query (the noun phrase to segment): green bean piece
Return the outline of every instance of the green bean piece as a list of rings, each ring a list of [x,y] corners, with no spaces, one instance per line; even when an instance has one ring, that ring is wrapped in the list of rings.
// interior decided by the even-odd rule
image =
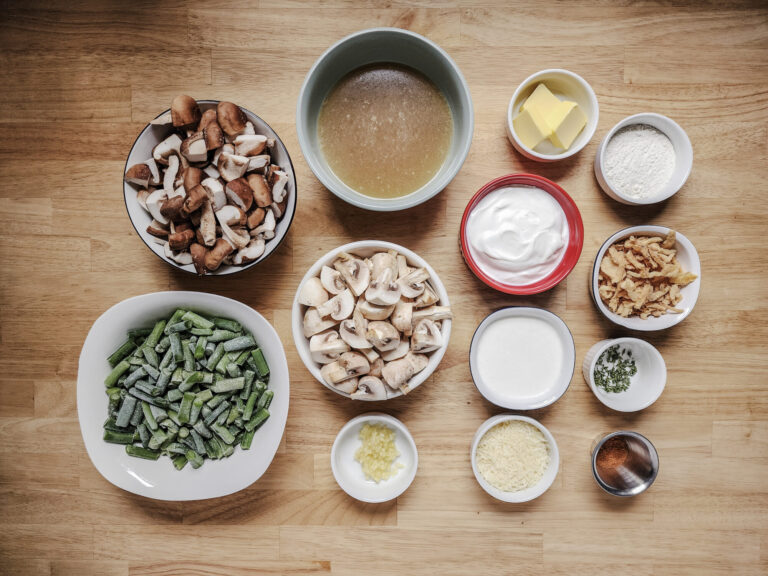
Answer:
[[[171,326],[181,321],[182,317],[187,311],[183,309],[179,308],[174,311],[174,313],[167,322],[164,332],[166,334],[170,334],[169,330]]]
[[[128,426],[129,424],[135,408],[138,401],[133,397],[127,396],[123,401],[118,413],[115,424],[119,427],[124,428]]]
[[[167,434],[161,430],[157,429],[152,432],[152,436],[149,441],[148,447],[151,449],[158,449],[168,438]]]
[[[222,343],[218,343],[216,347],[213,352],[208,358],[206,362],[206,366],[208,370],[212,371],[216,366],[225,354],[225,351]],[[210,336],[209,341],[210,343]]]
[[[232,445],[228,445],[224,447],[224,451],[222,457],[228,457],[233,454],[234,450],[234,446]]]
[[[229,410],[226,410],[220,414],[216,420],[216,424],[223,425],[225,425],[227,419],[229,414]]]
[[[195,360],[199,361],[205,359],[205,350],[207,343],[207,339],[204,335],[196,341],[194,353],[193,355]]]
[[[153,431],[158,428],[158,424],[151,410],[150,405],[146,402],[141,402],[142,409],[144,416],[145,422],[149,429]]]
[[[181,336],[177,333],[173,333],[168,337],[170,338],[171,348],[173,355],[174,361],[178,363],[183,360],[183,353],[181,343]]]
[[[227,444],[232,444],[235,438],[226,427],[220,424],[216,423],[211,426],[211,430],[224,442]]]
[[[142,366],[145,370],[149,379],[156,382],[160,375],[160,371],[156,368],[147,363]]]
[[[161,454],[158,450],[154,450],[132,445],[127,445],[125,449],[127,454],[131,456],[151,460],[157,460]]]
[[[202,408],[204,404],[203,400],[196,396],[192,404],[192,407],[190,413],[189,420],[189,424],[194,425],[197,421],[200,415]]]
[[[168,391],[166,395],[166,399],[170,402],[175,402],[179,400],[183,397],[184,392],[178,389],[172,389]]]
[[[207,426],[211,426],[223,412],[229,409],[230,405],[228,401],[222,401],[215,410],[213,410],[209,416],[204,419],[205,425]]]
[[[140,328],[138,329],[129,329],[127,333],[128,333],[128,337],[136,341],[146,338],[152,331],[152,328]]]
[[[179,385],[178,389],[183,392],[186,392],[191,389],[194,385],[198,383],[203,382],[204,378],[203,372],[190,372]]]
[[[184,438],[180,438],[179,441],[181,443],[189,449],[195,451],[195,446],[194,442],[190,436],[188,436]]]
[[[116,423],[115,418],[109,416],[103,425],[103,429],[123,433],[128,431],[127,427],[118,427]]]
[[[178,414],[175,410],[169,409],[168,412],[168,416],[170,420],[174,422],[177,426],[182,426],[178,419]]]
[[[238,410],[236,405],[232,405],[229,412],[227,417],[226,422],[227,425],[231,425],[240,414]],[[239,402],[239,397],[238,400]]]
[[[118,410],[122,396],[119,390],[114,392],[109,395],[109,402],[108,409],[110,412]]]
[[[183,370],[180,366],[173,371],[171,378],[171,383],[176,385],[180,384],[183,380],[184,378],[183,374]]]
[[[260,397],[258,403],[257,401],[256,410],[258,411],[269,407],[271,403],[274,393],[272,390],[266,390]]]
[[[135,405],[133,413],[130,419],[130,425],[134,427],[138,426],[142,423],[143,419],[143,412],[141,403],[137,401]]]
[[[172,364],[173,358],[173,353],[169,346],[168,350],[166,350],[162,359],[160,362],[158,367],[161,371],[167,368]]]
[[[163,333],[166,324],[166,320],[159,320],[154,326],[151,332],[143,343],[141,348],[154,348],[158,343]]]
[[[180,439],[182,439],[188,437],[190,433],[190,429],[186,427],[182,427],[179,429],[179,433],[178,435]]]
[[[190,435],[193,441],[195,446],[195,450],[198,454],[203,455],[205,454],[205,448],[202,437],[193,429],[190,431]]]
[[[255,429],[259,427],[269,418],[270,414],[266,408],[262,408],[246,423],[244,427],[246,431],[250,431]]]
[[[195,367],[195,361],[193,353],[189,346],[182,343],[183,356],[184,364],[184,370],[189,371],[194,371]]]
[[[169,417],[158,423],[159,426],[164,428],[170,433],[177,433],[179,430],[179,428],[173,420]]]
[[[130,390],[129,394],[141,400],[162,408],[168,408],[169,402],[163,398],[153,396],[142,391],[138,390],[135,387]]]
[[[202,402],[206,402],[211,399],[213,398],[213,393],[209,390],[211,389],[205,389],[197,394],[197,396]]]
[[[240,368],[233,362],[232,362],[227,365],[226,370],[227,375],[231,378],[234,378],[242,376],[242,372]]]
[[[203,329],[194,327],[189,330],[191,334],[199,337],[204,336],[208,336],[212,335],[213,331],[212,329]]]
[[[167,419],[168,417],[167,411],[162,408],[152,405],[150,405],[149,408],[155,420],[159,423]]]
[[[114,387],[120,377],[121,376],[130,369],[131,365],[128,361],[124,359],[119,362],[112,370],[104,381],[105,387],[109,388]]]
[[[249,397],[245,406],[242,416],[243,420],[247,421],[251,419],[257,401],[259,397],[258,391],[254,390]]]
[[[143,380],[134,384],[134,387],[130,390],[137,390],[141,392],[149,395],[155,397],[159,396],[159,391],[157,391],[155,387],[147,381]]]
[[[246,335],[237,337],[224,342],[225,351],[229,352],[238,351],[251,348],[255,346],[256,344],[251,334]]]
[[[242,325],[238,322],[231,319],[226,318],[214,317],[213,322],[216,327],[234,332],[238,332],[242,331]]]
[[[122,384],[126,387],[129,388],[145,376],[147,376],[147,372],[143,365],[136,369],[129,373],[129,374]]]
[[[203,420],[198,420],[198,422],[194,424],[193,429],[199,433],[202,437],[207,438],[211,438],[212,434],[205,424]]]
[[[142,445],[145,448],[147,448],[150,437],[151,439],[151,434],[146,424],[142,422],[137,428]]]
[[[160,372],[156,382],[156,387],[160,390],[161,394],[165,393],[166,388],[170,382],[171,376],[172,375],[171,371],[167,369],[160,370]]]
[[[137,349],[138,356],[133,355],[127,358],[127,360],[131,366],[141,366],[146,363],[146,361],[143,355],[142,349]]]
[[[122,360],[129,355],[136,349],[136,345],[131,338],[129,338],[108,357],[108,361],[109,365],[113,368]]]
[[[182,322],[177,322],[173,324],[166,325],[165,333],[169,336],[174,333],[185,332],[189,330],[190,326],[187,322],[181,321]]]
[[[188,461],[185,454],[181,454],[172,458],[173,466],[178,470],[182,470],[186,465]]]
[[[215,371],[222,375],[226,375],[226,369],[231,361],[229,355],[225,353],[215,367]]]
[[[170,347],[170,340],[168,336],[164,336],[158,343],[154,348],[157,353],[160,354],[167,352]]]
[[[191,311],[187,311],[182,317],[182,319],[188,322],[193,326],[200,329],[210,329],[214,327],[214,323],[206,318],[196,313]]]
[[[230,340],[239,336],[240,336],[240,332],[234,332],[227,330],[214,329],[212,334],[208,336],[208,342],[219,343]]]
[[[240,444],[241,449],[245,450],[249,450],[251,446],[254,436],[257,430],[255,429],[245,432],[241,439]]]
[[[251,356],[254,362],[256,370],[261,377],[266,377],[269,373],[269,368],[263,354],[262,350],[259,348],[251,351]]]
[[[134,432],[118,432],[110,430],[104,430],[103,440],[109,443],[120,444],[130,444],[133,442]]]
[[[215,383],[210,388],[210,390],[215,393],[223,393],[241,390],[245,384],[245,379],[242,377],[236,377],[238,378],[222,379]]]
[[[185,391],[178,414],[179,421],[183,424],[189,422],[192,404],[196,397],[196,395]]]
[[[203,459],[201,455],[197,454],[194,450],[191,449],[186,452],[185,457],[189,461],[193,468],[198,469],[203,463]]]
[[[146,360],[151,366],[155,367],[159,367],[159,359],[157,353],[153,347],[145,347],[141,350]]]
[[[249,356],[250,350],[251,349],[246,349],[241,352],[237,356],[234,362],[238,367],[242,367],[245,363]]]
[[[185,454],[187,448],[182,444],[178,442],[172,442],[164,449],[171,454]]]
[[[173,402],[175,403],[170,403],[168,407],[170,409],[168,410],[172,410],[177,413],[179,413],[178,412],[180,408],[180,402]]]

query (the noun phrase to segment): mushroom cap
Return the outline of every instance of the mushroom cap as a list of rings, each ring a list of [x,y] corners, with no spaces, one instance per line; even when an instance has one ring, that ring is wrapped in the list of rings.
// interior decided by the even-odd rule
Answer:
[[[401,291],[400,286],[394,279],[394,274],[391,268],[383,268],[379,277],[378,275],[375,280],[371,281],[365,293],[365,299],[373,304],[381,306],[389,306],[397,304],[400,300]]]
[[[171,111],[172,123],[174,127],[183,127],[193,125],[197,125],[201,119],[202,113],[195,99],[186,95],[178,95],[173,100],[171,106]]]
[[[380,278],[386,269],[391,269],[391,279],[395,281],[398,277],[397,256],[399,255],[393,249],[386,252],[379,252],[370,257],[370,265],[372,276],[372,278]]]
[[[204,246],[198,243],[194,243],[189,246],[189,251],[191,255],[194,266],[198,274],[203,275],[205,274],[206,270],[204,262],[205,258],[206,250]]]
[[[205,140],[205,136],[203,132],[196,132],[187,137],[182,143],[180,149],[181,154],[191,163],[206,162],[208,149]]]
[[[349,288],[355,296],[359,296],[363,294],[369,285],[370,279],[370,270],[363,260],[352,255],[341,253],[338,258],[333,264],[334,268],[341,274]]]
[[[303,321],[303,331],[306,338],[310,338],[312,336],[336,325],[338,322],[330,318],[323,318],[318,312],[316,308],[308,307],[305,313]]]
[[[223,130],[229,137],[233,138],[244,131],[246,127],[247,119],[246,115],[240,107],[231,102],[225,101],[220,101],[217,106],[217,119]]]
[[[190,190],[196,185],[201,184],[203,177],[203,172],[199,167],[189,166],[184,170],[183,175],[183,185],[186,190]]]
[[[205,267],[207,270],[214,271],[219,268],[223,260],[233,252],[234,248],[228,241],[223,238],[217,238],[212,248],[206,251],[204,262]]]
[[[251,240],[245,248],[241,248],[235,255],[233,259],[233,264],[238,265],[247,264],[256,260],[262,256],[265,251],[265,241],[259,237]]]
[[[221,210],[227,203],[227,197],[222,183],[218,179],[212,178],[206,178],[200,183],[206,190],[213,206],[214,210]]]
[[[318,363],[323,364],[327,364],[338,360],[341,354],[350,350],[349,346],[341,339],[338,332],[334,330],[328,330],[328,331],[313,335],[310,340],[310,352],[313,360]]]
[[[382,376],[387,385],[394,389],[396,389],[406,384],[412,376],[426,368],[428,361],[428,357],[423,354],[415,354],[409,351],[404,358],[390,362],[385,364],[382,370]]]
[[[413,303],[405,300],[400,299],[397,303],[391,316],[390,320],[396,329],[408,336],[410,336],[412,329],[412,323]]]
[[[383,321],[374,321],[368,323],[366,335],[367,339],[372,343],[375,348],[381,352],[393,350],[400,344],[400,333],[391,323]]]
[[[327,302],[329,298],[328,294],[317,277],[314,277],[307,280],[300,290],[298,297],[298,302],[303,305],[317,307]]]
[[[230,201],[244,211],[250,210],[253,202],[253,195],[252,190],[247,181],[241,177],[227,183],[225,190],[226,195]]]
[[[408,353],[411,348],[411,344],[408,339],[401,339],[397,347],[391,350],[381,353],[381,359],[385,362],[390,362],[404,357]]]
[[[346,370],[350,377],[366,374],[370,371],[370,365],[365,356],[358,352],[351,351],[340,354],[339,362],[340,366]]]
[[[414,327],[410,345],[413,352],[426,353],[436,350],[442,345],[442,335],[440,329],[436,323],[432,320],[425,318],[418,321]]]
[[[257,135],[241,134],[236,137],[233,142],[236,154],[248,157],[259,156],[266,147],[267,137],[263,135]]]
[[[202,112],[201,118],[197,126],[197,131],[202,131],[212,122],[217,122],[217,112],[215,108],[209,108]]]
[[[341,322],[339,331],[342,339],[353,348],[366,350],[372,348],[372,343],[366,338],[367,328],[367,321],[357,308],[353,313],[353,318],[345,320]]]
[[[271,205],[273,201],[271,191],[265,178],[263,175],[251,173],[247,177],[247,181],[252,190],[255,203],[259,207],[266,207]]]
[[[153,175],[149,166],[145,163],[140,163],[132,166],[127,170],[124,176],[124,180],[129,183],[135,184],[143,188],[148,187],[153,180]]]
[[[226,141],[221,126],[215,121],[208,124],[203,131],[205,143],[207,150],[214,150],[224,145]]]
[[[350,394],[350,398],[357,400],[385,400],[387,397],[387,393],[386,388],[381,379],[375,376],[367,375],[359,379],[356,391]]]
[[[248,168],[248,158],[227,152],[222,152],[219,156],[217,166],[221,176],[227,182],[234,180],[243,176],[246,172]]]
[[[390,317],[395,307],[394,305],[390,306],[379,306],[367,301],[363,298],[357,302],[357,307],[366,319],[371,320],[385,320]]]
[[[317,307],[318,312],[324,317],[329,315],[335,320],[340,321],[350,317],[354,310],[355,304],[355,300],[350,290],[346,290],[341,293],[336,295]]]
[[[153,159],[159,164],[164,165],[168,165],[168,160],[170,156],[179,154],[182,141],[178,134],[173,133],[164,140],[159,143],[153,148],[152,155]]]
[[[418,268],[410,272],[404,277],[399,279],[398,282],[400,285],[402,295],[408,298],[415,298],[421,295],[425,289],[424,281],[429,278],[429,272],[424,268]]]
[[[328,266],[323,266],[320,275],[320,279],[324,288],[331,294],[338,294],[347,288],[347,286],[340,272]]]

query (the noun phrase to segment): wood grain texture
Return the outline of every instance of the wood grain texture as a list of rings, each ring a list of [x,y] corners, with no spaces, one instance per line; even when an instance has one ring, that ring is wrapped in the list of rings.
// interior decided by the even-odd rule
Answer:
[[[324,0],[120,2],[116,0],[0,0],[0,394],[0,574],[18,576],[318,575],[483,574],[611,575],[624,572],[642,576],[756,575],[768,572],[768,276],[766,185],[768,160],[768,7],[762,2],[588,0],[544,3],[501,0]],[[272,467],[258,483],[237,494],[208,502],[158,503],[123,492],[102,478],[89,461],[79,433],[75,395],[79,349],[91,324],[105,309],[129,296],[166,289],[216,292],[253,306],[275,325],[286,348],[292,379],[291,406],[285,436]],[[701,297],[691,317],[667,333],[644,335],[662,351],[669,371],[668,387],[658,402],[639,415],[614,414],[596,401],[577,371],[566,395],[553,406],[532,413],[552,430],[561,448],[561,470],[551,490],[535,502],[515,506],[497,502],[480,490],[469,466],[469,444],[481,421],[501,411],[481,398],[472,384],[466,357],[474,329],[488,312],[511,303],[545,307],[562,316],[575,336],[578,362],[597,339],[628,334],[599,317],[586,290],[593,256],[605,238],[621,227],[644,223],[663,224],[683,231],[699,249],[703,272]],[[457,316],[448,350],[439,370],[416,392],[378,407],[406,422],[420,451],[420,470],[411,488],[396,501],[378,506],[358,503],[339,490],[330,471],[330,444],[346,420],[373,407],[343,401],[314,381],[299,359],[290,333],[290,305],[299,280],[317,257],[343,243],[372,237],[400,243],[424,255],[446,284]],[[462,68],[473,94],[476,124],[471,153],[458,176],[439,196],[402,214],[368,213],[340,202],[320,185],[301,156],[294,121],[296,98],[307,70],[323,50],[346,33],[372,26],[400,26],[427,35],[446,49]],[[287,240],[266,264],[232,278],[195,278],[172,271],[142,246],[125,213],[120,186],[125,157],[142,126],[178,93],[236,101],[260,115],[278,131],[293,157],[299,189],[298,210]],[[456,244],[460,217],[473,192],[493,177],[527,170],[559,182],[578,202],[587,232],[582,257],[566,281],[546,294],[522,298],[506,297],[484,286],[465,268]],[[616,121],[643,110],[668,114],[687,130],[694,148],[694,172],[681,192],[660,207],[619,206],[599,191],[591,167],[599,141]],[[568,67],[594,86],[601,106],[598,133],[581,154],[555,165],[536,164],[517,155],[505,137],[504,118],[509,97],[525,76],[546,67]],[[592,479],[587,456],[594,436],[625,427],[651,437],[660,452],[661,472],[652,489],[638,499],[618,500],[601,492]]]

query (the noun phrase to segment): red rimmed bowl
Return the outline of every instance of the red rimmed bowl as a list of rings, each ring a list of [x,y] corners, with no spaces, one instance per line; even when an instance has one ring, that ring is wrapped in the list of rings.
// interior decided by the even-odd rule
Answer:
[[[460,230],[460,244],[463,257],[468,266],[477,277],[490,287],[507,294],[522,295],[536,294],[551,289],[564,279],[572,270],[579,258],[583,247],[584,232],[582,219],[576,203],[560,186],[541,176],[530,174],[511,174],[490,181],[475,194],[467,205],[462,218]],[[494,191],[508,186],[529,186],[538,188],[550,194],[559,204],[565,215],[569,232],[569,237],[563,256],[557,265],[547,276],[529,284],[521,285],[508,284],[496,279],[484,272],[471,254],[466,231],[468,219],[471,212],[485,196]]]

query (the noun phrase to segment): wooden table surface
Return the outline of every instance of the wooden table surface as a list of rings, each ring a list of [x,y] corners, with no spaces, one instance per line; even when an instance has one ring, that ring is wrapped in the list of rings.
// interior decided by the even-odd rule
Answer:
[[[768,155],[768,9],[759,2],[641,2],[598,0],[544,5],[488,0],[476,6],[465,0],[420,3],[359,1],[167,2],[87,1],[2,0],[0,20],[0,573],[9,575],[482,574],[644,575],[763,574],[768,570],[768,271],[766,182]],[[85,452],[78,425],[75,395],[79,351],[91,323],[108,307],[130,296],[167,289],[215,292],[245,302],[266,316],[280,332],[291,370],[291,407],[283,442],[272,466],[260,481],[235,495],[208,501],[165,503],[125,493],[100,477]],[[598,403],[577,372],[566,395],[551,407],[531,413],[551,430],[560,446],[561,468],[553,487],[535,502],[516,506],[493,501],[477,484],[470,468],[469,445],[479,423],[502,411],[483,400],[472,384],[466,358],[473,329],[490,310],[515,303],[545,307],[561,316],[575,335],[578,366],[589,347],[599,339],[629,334],[601,319],[588,297],[587,280],[596,249],[615,230],[644,222],[676,227],[691,239],[702,258],[702,291],[694,313],[677,328],[646,336],[663,353],[669,372],[666,390],[656,405],[636,415],[615,414]],[[328,458],[335,434],[348,419],[373,407],[344,401],[312,379],[297,355],[290,333],[290,305],[300,277],[319,255],[345,242],[367,238],[396,241],[425,256],[446,283],[457,317],[447,353],[436,374],[411,395],[377,407],[403,420],[415,437],[421,461],[415,483],[396,501],[376,506],[357,503],[336,487]],[[368,213],[342,203],[323,188],[308,169],[298,145],[293,116],[299,88],[310,65],[327,46],[352,31],[385,24],[422,32],[445,48],[461,67],[472,90],[476,123],[471,153],[459,175],[437,198],[403,213]],[[299,188],[298,210],[287,240],[266,264],[234,277],[201,279],[173,271],[148,251],[133,231],[122,203],[121,180],[125,156],[144,123],[183,91],[195,97],[233,100],[260,114],[280,133],[293,157]],[[500,295],[476,281],[461,260],[457,244],[460,216],[471,194],[495,176],[530,171],[557,181],[578,201],[587,234],[581,259],[567,280],[546,294],[525,298]],[[649,208],[622,207],[599,191],[591,167],[599,141],[619,119],[645,110],[669,115],[688,131],[696,157],[690,180],[671,201]],[[600,103],[600,122],[593,141],[576,157],[551,166],[527,161],[514,151],[505,136],[504,117],[510,94],[527,75],[550,66],[574,70],[592,83]],[[660,450],[661,473],[650,491],[635,499],[619,500],[601,492],[590,475],[589,448],[596,434],[626,428],[646,434]]]

